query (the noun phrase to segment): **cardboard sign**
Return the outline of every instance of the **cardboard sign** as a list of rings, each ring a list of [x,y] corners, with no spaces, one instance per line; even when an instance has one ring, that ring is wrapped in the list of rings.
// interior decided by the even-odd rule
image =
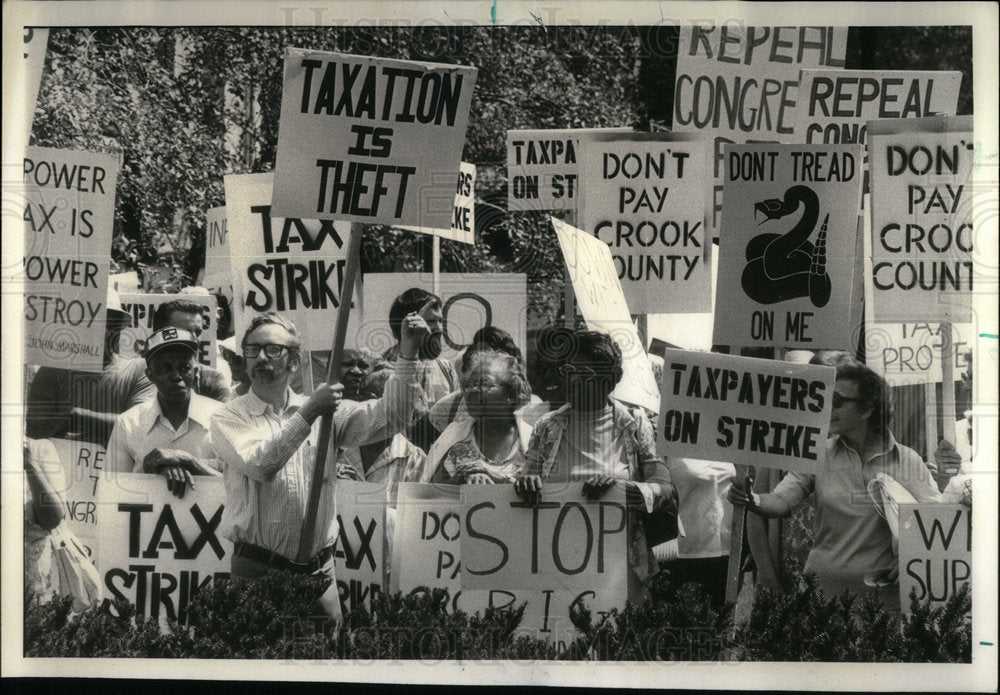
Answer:
[[[702,131],[714,140],[713,203],[708,228],[719,231],[724,171],[723,144],[756,141],[795,142],[794,124],[800,70],[819,67],[842,68],[845,63],[848,28],[812,26],[794,27],[753,27],[734,21],[721,26],[704,25],[682,26],[680,30],[673,109],[673,128],[675,132]]]
[[[228,222],[225,206],[208,209],[206,216],[206,259],[203,277],[200,284],[214,294],[221,293],[231,307],[235,295],[233,283],[233,271],[228,233]]]
[[[395,529],[392,547],[392,569],[390,579],[390,592],[407,594],[435,589],[443,589],[447,591],[449,608],[454,611],[462,586],[460,566],[461,506],[459,486],[410,483],[400,483],[398,490]]]
[[[663,406],[656,429],[658,454],[812,473],[819,471],[825,458],[835,376],[834,368],[727,355],[666,349],[665,353],[661,397]]]
[[[183,498],[178,498],[169,493],[162,476],[142,474],[121,474],[121,478],[128,479],[127,490],[120,486],[105,486],[99,492],[99,504],[102,513],[99,521],[100,543],[97,566],[102,577],[107,598],[131,600],[139,617],[170,618],[185,623],[189,604],[196,593],[212,582],[229,577],[232,543],[218,532],[225,504],[225,488],[221,478],[199,477],[195,488],[187,490]]]
[[[27,87],[24,93],[23,108],[25,144],[29,141],[33,122],[33,117],[45,61],[49,32],[49,28],[24,27],[23,46],[24,67]]]
[[[476,166],[462,161],[455,195],[452,221],[449,229],[435,229],[423,227],[401,226],[402,229],[438,236],[442,238],[469,244],[475,244],[475,188]]]
[[[553,589],[557,591],[592,589],[606,585],[623,585],[628,566],[627,553],[628,529],[624,489],[615,487],[597,502],[588,501],[582,494],[582,484],[557,484],[543,486],[540,507],[534,509],[516,496],[512,485],[479,486],[471,485],[461,486],[464,528],[462,536],[463,585],[468,588]]]
[[[910,615],[910,594],[913,589],[919,601],[930,599],[934,608],[942,607],[964,584],[971,582],[972,509],[958,504],[901,504],[899,508],[899,570],[901,609],[905,615]]]
[[[866,324],[866,353],[870,367],[884,376],[890,385],[929,384],[942,382],[941,356],[942,336],[942,324],[920,322],[899,324],[871,323]],[[974,344],[975,328],[973,324],[951,324],[954,354],[952,361],[956,382],[961,371],[967,369],[966,354]]]
[[[516,632],[552,642],[568,641],[579,635],[570,619],[571,610],[579,605],[588,608],[594,621],[613,608],[625,608],[628,583],[628,522],[623,489],[612,488],[597,503],[584,499],[581,484],[543,486],[541,507],[534,509],[519,501],[511,485],[461,486],[463,532],[462,537],[463,605],[480,608],[475,602],[496,607],[528,603]]]
[[[918,118],[956,112],[962,73],[947,71],[874,71],[818,70],[802,69],[794,129],[796,141],[814,144],[862,144],[866,142],[866,121],[877,119]]]
[[[870,122],[868,128],[870,148],[874,320],[880,322],[931,321],[968,322],[972,320],[973,264],[974,245],[972,171],[974,148],[971,116]]]
[[[64,513],[65,521],[84,547],[88,557],[96,561],[98,546],[98,492],[102,485],[109,485],[105,471],[106,449],[98,444],[62,439],[50,439],[59,460],[41,462],[45,466],[59,466],[62,472],[64,487],[57,491],[65,504]]]
[[[439,276],[439,286],[445,334],[443,339],[441,356],[447,359],[456,359],[470,343],[475,332],[486,326],[495,326],[508,332],[519,346],[527,345],[526,328],[527,303],[526,292],[526,276],[522,274],[490,273],[478,274],[444,273]],[[371,273],[364,276],[362,291],[364,320],[356,336],[357,347],[366,347],[380,354],[395,344],[389,325],[389,311],[396,297],[414,286],[433,293],[433,283],[431,274],[411,273]]]
[[[581,172],[585,194],[581,201],[579,227],[609,245],[615,266],[630,312],[648,314],[663,309],[664,295],[669,295],[672,304],[686,312],[706,312],[711,307],[710,270],[706,255],[705,214],[708,207],[707,192],[704,185],[709,169],[709,144],[688,135],[664,134],[603,135],[585,140],[581,145]]]
[[[216,297],[209,295],[183,294],[162,294],[128,293],[120,295],[122,310],[132,315],[132,327],[122,331],[119,343],[119,353],[122,357],[129,358],[141,357],[145,350],[146,342],[153,332],[153,318],[158,307],[176,300],[192,302],[203,307],[202,316],[204,317],[203,330],[199,339],[198,364],[214,367],[217,359],[216,310]]]
[[[526,130],[507,130],[508,211],[578,210],[580,201],[580,148],[583,141],[600,134],[617,132],[628,133],[631,129],[627,127],[615,128]]]
[[[294,322],[304,350],[330,350],[333,343],[351,230],[347,223],[272,217],[270,204],[273,174],[225,176],[228,226],[234,290],[239,299],[233,304],[235,335],[241,338],[254,315],[275,310]],[[351,325],[360,326],[360,314],[354,301],[349,320]]]
[[[621,349],[623,358],[623,377],[611,395],[626,403],[643,407],[655,412],[659,410],[659,392],[645,348],[631,319],[630,312],[619,282],[609,247],[598,239],[555,218],[550,218],[555,229],[580,310],[590,330],[600,331],[611,335]]]
[[[730,145],[725,152],[726,191],[720,246],[719,283],[714,326],[714,344],[741,346],[780,346],[809,349],[853,349],[854,312],[861,306],[853,296],[861,286],[855,282],[859,212],[863,175],[861,145]]]
[[[96,153],[29,147],[24,158],[23,175],[25,186],[23,213],[25,236],[25,251],[23,260],[26,363],[99,373],[103,367],[107,293],[118,164],[114,156]]]
[[[419,226],[436,229],[449,229],[452,225],[454,186],[459,170],[477,69],[470,67],[386,59],[289,48],[285,54],[281,114],[275,166],[274,216]]]
[[[335,489],[336,508],[339,533],[334,550],[335,573],[341,606],[344,612],[356,611],[362,608],[371,610],[374,597],[385,590],[386,566],[386,518],[387,486],[383,483],[371,483],[346,480],[338,480]]]

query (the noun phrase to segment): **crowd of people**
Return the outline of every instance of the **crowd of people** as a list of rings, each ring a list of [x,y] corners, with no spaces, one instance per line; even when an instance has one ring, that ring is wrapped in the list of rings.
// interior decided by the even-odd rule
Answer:
[[[77,439],[107,446],[106,470],[162,475],[170,492],[181,497],[204,476],[222,476],[227,493],[222,530],[234,542],[230,576],[250,581],[272,571],[333,574],[332,550],[338,534],[334,502],[335,478],[387,483],[389,508],[394,507],[399,482],[463,485],[509,484],[524,502],[539,505],[547,483],[581,483],[582,495],[594,501],[619,486],[629,506],[629,599],[642,598],[650,577],[665,568],[681,580],[699,583],[717,606],[724,601],[733,504],[765,518],[786,517],[811,494],[816,498],[814,541],[806,565],[826,591],[877,592],[888,609],[898,610],[897,566],[890,527],[869,494],[869,484],[878,474],[894,477],[918,502],[939,502],[948,476],[963,487],[965,462],[955,462],[954,447],[946,441],[935,458],[948,466],[947,475],[893,438],[891,392],[883,378],[845,352],[822,351],[806,357],[837,369],[825,463],[817,474],[788,473],[772,491],[755,493],[731,463],[660,456],[655,449],[656,413],[615,400],[611,395],[623,375],[623,355],[609,334],[560,326],[543,327],[524,351],[509,334],[491,325],[479,330],[456,363],[442,357],[442,303],[435,295],[414,287],[396,298],[388,317],[395,344],[379,356],[364,349],[344,350],[336,383],[326,382],[328,353],[304,353],[295,324],[276,312],[254,316],[241,336],[224,335],[231,321],[219,321],[219,370],[198,364],[199,338],[207,321],[196,293],[158,308],[143,356],[129,359],[118,355],[118,339],[130,316],[109,296],[104,370],[96,373],[42,367],[31,376],[26,403],[26,485],[25,579],[37,594],[59,593],[58,577],[38,569],[41,550],[64,525],[56,470],[43,464],[45,439]],[[332,415],[333,435],[322,480],[312,543],[304,555],[300,547],[320,436],[320,419]],[[962,487],[953,498],[972,503]]]

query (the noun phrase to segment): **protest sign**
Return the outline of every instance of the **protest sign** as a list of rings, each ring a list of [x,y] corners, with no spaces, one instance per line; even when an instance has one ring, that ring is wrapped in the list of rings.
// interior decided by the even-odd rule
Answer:
[[[972,509],[961,504],[900,504],[899,509],[899,583],[902,612],[906,615],[910,615],[910,595],[913,590],[918,600],[931,600],[933,608],[940,608],[965,584],[971,582]]]
[[[386,519],[387,485],[383,483],[372,483],[338,479],[335,489],[335,504],[339,533],[334,549],[335,572],[339,597],[343,611],[356,611],[362,608],[370,610],[376,595],[384,591],[386,572]]]
[[[23,93],[23,109],[25,144],[30,140],[34,112],[46,57],[49,28],[25,27],[23,38],[23,52],[26,89]]]
[[[709,229],[719,234],[724,172],[723,146],[728,143],[763,142],[795,142],[794,124],[800,70],[819,67],[842,68],[845,62],[848,31],[846,26],[756,27],[732,20],[721,26],[703,24],[680,27],[673,109],[673,131],[678,132],[702,131],[713,140],[714,184]]]
[[[866,353],[870,367],[884,376],[890,385],[898,386],[912,384],[934,384],[942,381],[942,324],[924,322],[893,324],[883,323],[877,324],[869,322],[866,328]],[[952,324],[953,369],[956,376],[969,365],[964,358],[974,343],[972,339],[975,333],[973,324]]]
[[[235,336],[242,336],[254,315],[275,310],[294,322],[304,350],[330,350],[336,329],[336,310],[339,306],[347,261],[346,257],[351,230],[347,223],[272,217],[270,204],[273,174],[225,176],[227,225],[232,265],[232,280],[237,299],[233,304]],[[360,326],[360,315],[357,302],[352,302],[350,325]]]
[[[103,486],[99,492],[100,517],[98,523],[100,542],[97,566],[102,578],[107,599],[126,599],[136,605],[136,616],[157,619],[170,618],[185,623],[190,602],[199,591],[215,581],[229,578],[232,543],[218,532],[225,504],[225,488],[221,477],[198,477],[196,486],[179,499],[170,493],[162,477],[148,474],[121,474],[120,478],[128,480],[126,486]]]
[[[682,312],[705,312],[711,306],[710,267],[708,263],[704,222],[708,200],[704,184],[709,166],[709,143],[690,135],[662,134],[596,135],[580,144],[582,186],[586,193],[582,198],[577,226],[609,245],[615,266],[630,312],[648,314],[662,309],[665,297]]]
[[[517,345],[526,345],[526,319],[527,309],[526,276],[522,274],[494,273],[444,273],[439,276],[439,295],[442,301],[444,328],[441,357],[455,360],[470,343],[475,332],[486,326],[495,326],[509,333]],[[409,273],[369,273],[364,276],[362,290],[364,320],[357,332],[357,346],[369,348],[380,354],[396,343],[389,326],[389,312],[395,298],[408,289],[417,287],[433,293],[433,283],[431,274]]]
[[[436,229],[423,227],[401,226],[400,228],[421,233],[429,234],[454,241],[471,244],[475,244],[475,188],[476,166],[462,161],[454,201],[453,214],[450,228],[442,229]]]
[[[62,439],[50,439],[54,452],[58,457],[58,461],[44,461],[43,465],[59,465],[63,474],[64,488],[57,491],[65,504],[64,514],[65,521],[84,547],[89,557],[97,560],[98,532],[98,492],[102,485],[111,484],[105,472],[106,450],[102,445],[87,442]]]
[[[203,307],[203,331],[199,338],[198,364],[215,367],[217,355],[216,316],[216,298],[210,295],[184,294],[166,294],[122,293],[120,299],[123,311],[132,316],[132,327],[123,330],[119,340],[119,353],[122,357],[129,358],[141,357],[145,350],[146,341],[153,332],[153,320],[155,312],[160,306],[177,300],[194,303]]]
[[[516,497],[512,485],[462,486],[462,605],[480,610],[490,605],[497,607],[527,605],[517,633],[553,641],[570,640],[578,635],[569,617],[573,608],[586,607],[595,621],[612,608],[624,609],[628,587],[628,522],[623,488],[612,488],[598,501],[589,501],[582,495],[582,484],[543,485],[540,506],[534,509]]]
[[[118,164],[116,158],[107,154],[29,147],[23,162],[25,251],[23,260],[26,363],[99,373],[103,369],[106,305]]]
[[[471,67],[358,56],[290,48],[285,53],[281,113],[275,165],[274,216],[419,226],[438,230],[452,227],[454,183],[458,175],[477,70]]]
[[[582,484],[550,484],[543,487],[539,507],[533,507],[516,496],[512,485],[478,486],[461,486],[463,532],[461,541],[463,564],[463,587],[485,589],[494,588],[571,590],[621,584],[627,570],[627,510],[624,498],[624,488],[614,487],[598,501],[587,501],[582,492]]]
[[[862,306],[854,295],[861,287],[855,280],[861,190],[863,178],[861,145],[785,145],[757,144],[727,146],[725,153],[725,200],[722,218],[717,306],[725,309],[715,311],[714,344],[738,346],[780,346],[811,349],[854,349],[856,342],[853,331],[859,317],[851,315]]]
[[[228,233],[228,223],[225,206],[208,209],[206,216],[206,258],[203,277],[200,284],[214,294],[221,294],[226,299],[227,306],[231,306],[234,298],[233,271]]]
[[[812,144],[864,144],[866,140],[866,122],[875,119],[921,118],[938,114],[954,114],[957,107],[961,77],[961,72],[942,71],[824,70],[803,69],[801,73],[794,129],[796,141]]]
[[[580,193],[580,148],[583,141],[602,133],[629,132],[629,127],[615,128],[526,130],[508,130],[506,135],[507,149],[508,211],[575,210],[579,209]]]
[[[400,483],[398,489],[395,528],[392,544],[392,559],[390,581],[390,591],[394,594],[398,592],[405,594],[441,589],[446,590],[449,610],[454,610],[461,592],[460,552],[461,504],[459,496],[459,486],[412,483]]]
[[[555,218],[550,218],[555,229],[580,310],[589,329],[610,334],[621,350],[623,359],[623,375],[612,396],[631,405],[641,406],[655,412],[659,410],[659,392],[645,348],[631,319],[630,312],[619,282],[609,247],[598,239]]]
[[[874,317],[875,322],[931,321],[966,322],[972,321],[973,257],[975,233],[973,227],[971,177],[974,147],[971,116],[960,117],[873,121],[868,123],[871,181],[871,223],[873,258],[872,274]]]
[[[836,370],[828,367],[718,354],[667,349],[664,358],[661,401],[665,406],[658,416],[657,451],[668,456],[730,462],[737,465],[751,465],[810,473],[818,473],[824,461]]]

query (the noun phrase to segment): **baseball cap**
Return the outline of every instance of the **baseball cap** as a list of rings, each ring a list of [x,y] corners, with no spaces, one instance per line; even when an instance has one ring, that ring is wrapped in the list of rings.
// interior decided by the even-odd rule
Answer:
[[[157,352],[163,349],[176,346],[188,348],[193,353],[197,353],[199,348],[199,343],[197,338],[189,331],[173,327],[167,327],[153,333],[147,341],[144,356],[147,360]]]

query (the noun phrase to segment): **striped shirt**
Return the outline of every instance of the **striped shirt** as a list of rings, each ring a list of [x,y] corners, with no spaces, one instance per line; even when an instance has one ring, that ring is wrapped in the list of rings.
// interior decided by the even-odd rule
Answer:
[[[211,437],[217,456],[224,461],[224,477],[227,499],[222,523],[223,533],[232,540],[255,544],[289,558],[296,558],[310,488],[321,418],[310,426],[298,412],[307,399],[289,390],[284,409],[277,410],[257,397],[252,390],[227,404],[214,415],[211,425]],[[386,385],[383,398],[359,403],[343,401],[334,414],[334,430],[318,507],[313,554],[336,541],[338,532],[334,507],[333,483],[336,473],[336,448],[356,446],[389,438],[408,424],[415,405],[425,405],[415,377],[415,361],[399,359]]]

